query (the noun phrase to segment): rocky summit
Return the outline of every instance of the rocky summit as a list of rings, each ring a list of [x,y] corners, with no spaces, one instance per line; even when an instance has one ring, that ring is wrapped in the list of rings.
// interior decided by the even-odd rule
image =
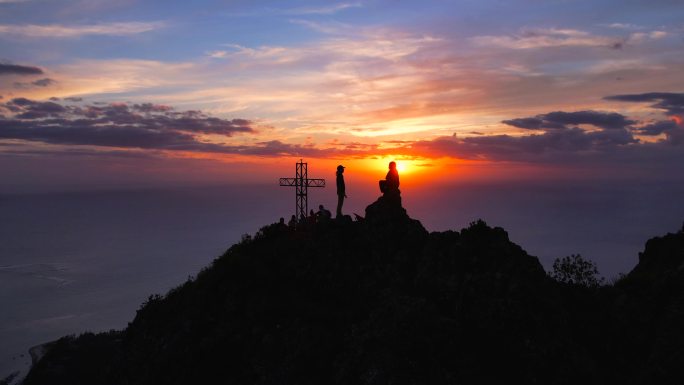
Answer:
[[[479,221],[462,230],[429,233],[401,207],[401,201],[383,197],[368,207],[364,219],[341,218],[294,229],[280,224],[269,225],[229,249],[198,275],[162,296],[150,296],[125,330],[65,337],[45,346],[45,355],[35,363],[23,384],[316,384],[645,384],[684,384],[684,231],[649,240],[634,271],[607,286],[593,287],[557,282],[548,276],[537,259],[509,240],[506,231]]]

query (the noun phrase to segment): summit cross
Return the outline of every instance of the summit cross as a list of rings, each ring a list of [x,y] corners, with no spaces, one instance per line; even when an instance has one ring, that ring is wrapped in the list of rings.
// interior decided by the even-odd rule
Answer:
[[[296,173],[294,178],[279,178],[279,186],[286,186],[295,187],[296,199],[296,207],[295,214],[299,220],[303,220],[306,218],[308,210],[308,188],[313,187],[311,188],[325,187],[325,179],[314,178],[310,179],[308,177],[308,164],[303,162],[301,159],[296,165]]]

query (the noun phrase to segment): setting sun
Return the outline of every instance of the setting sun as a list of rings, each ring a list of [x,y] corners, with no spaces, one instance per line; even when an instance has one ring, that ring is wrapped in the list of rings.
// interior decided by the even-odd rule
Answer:
[[[399,173],[412,173],[416,171],[420,168],[421,162],[420,160],[406,159],[401,159],[401,156],[395,156],[386,156],[378,158],[372,160],[372,168],[379,171],[386,172],[388,169],[389,163],[393,161],[396,163],[396,166]]]

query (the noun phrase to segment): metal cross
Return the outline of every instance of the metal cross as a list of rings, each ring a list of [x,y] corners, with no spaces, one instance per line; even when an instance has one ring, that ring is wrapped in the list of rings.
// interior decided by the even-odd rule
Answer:
[[[280,186],[294,186],[296,191],[296,209],[295,213],[301,221],[306,218],[308,210],[308,187],[325,187],[325,179],[308,179],[307,163],[304,163],[301,159],[296,165],[296,173],[295,178],[280,178],[279,181]]]

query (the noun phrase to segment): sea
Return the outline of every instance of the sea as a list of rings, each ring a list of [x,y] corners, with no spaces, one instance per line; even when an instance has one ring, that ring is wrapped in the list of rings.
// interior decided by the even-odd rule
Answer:
[[[16,373],[10,384],[17,383],[31,366],[30,348],[69,335],[125,328],[141,305],[151,294],[161,294],[191,278],[246,234],[253,234],[261,227],[293,214],[295,201],[294,192],[274,185],[168,187],[0,194],[0,381]],[[402,186],[403,205],[412,217],[420,220],[429,231],[458,230],[479,219],[507,230],[510,238],[539,259],[548,271],[555,258],[578,253],[594,261],[608,281],[633,268],[648,238],[680,230],[684,219],[684,206],[680,204],[684,191],[684,182],[642,186],[631,183],[519,183],[467,183],[432,186]],[[349,187],[346,213],[363,214],[364,207],[377,197],[375,190]],[[311,190],[310,209],[322,204],[334,212],[335,196],[331,189]]]

